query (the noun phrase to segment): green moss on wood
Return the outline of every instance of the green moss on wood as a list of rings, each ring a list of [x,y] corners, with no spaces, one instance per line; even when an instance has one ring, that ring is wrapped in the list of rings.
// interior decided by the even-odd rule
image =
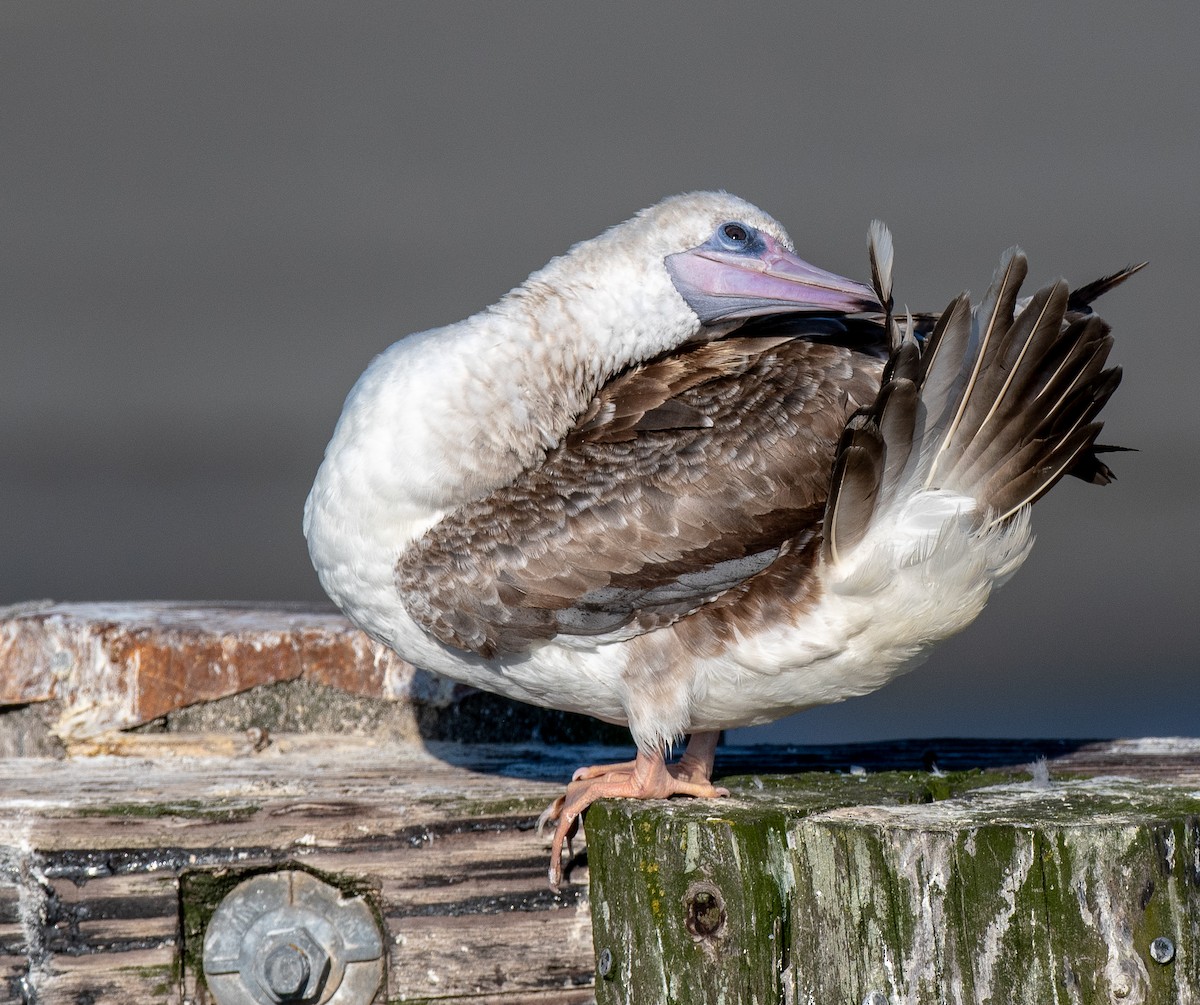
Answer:
[[[1080,1001],[1168,1003],[1200,992],[1195,951],[1182,948],[1170,965],[1152,962],[1148,945],[1163,934],[1182,946],[1195,947],[1200,926],[1200,794],[1178,788],[1109,780],[1036,785],[1005,775],[965,772],[939,776],[893,772],[867,776],[818,774],[732,780],[733,798],[719,801],[601,802],[588,812],[595,948],[610,950],[614,965],[597,983],[597,1002],[861,1001],[874,989],[895,1000],[929,1003]]]
[[[167,802],[118,802],[78,807],[73,814],[78,817],[93,817],[141,819],[176,818],[197,819],[218,823],[235,823],[250,819],[260,810],[257,805],[219,800],[204,800],[193,799]]]
[[[160,995],[165,997],[178,990],[180,976],[177,966],[170,964],[115,967],[116,972],[131,973],[148,985],[147,990],[150,994]]]
[[[1029,782],[1029,773],[1021,772],[972,769],[938,774],[912,771],[888,771],[857,774],[817,771],[783,775],[751,775],[722,777],[720,781],[740,800],[773,801],[786,796],[807,805],[866,805],[876,803],[928,803],[956,797],[976,789],[1003,784]]]
[[[547,802],[544,797],[513,797],[486,799],[464,799],[456,797],[443,800],[433,800],[427,804],[445,812],[449,816],[460,817],[474,821],[484,818],[527,816],[536,817],[546,808]]]

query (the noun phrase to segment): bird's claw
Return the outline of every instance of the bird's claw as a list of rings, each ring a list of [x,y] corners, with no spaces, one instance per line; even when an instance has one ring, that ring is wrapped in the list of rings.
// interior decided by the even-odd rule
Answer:
[[[601,798],[666,798],[673,795],[684,795],[701,798],[716,798],[730,795],[727,789],[714,786],[710,783],[711,759],[706,757],[685,758],[679,764],[668,767],[661,756],[639,755],[639,760],[622,764],[583,768],[576,772],[565,793],[557,798],[539,817],[537,827],[539,836],[550,821],[557,819],[552,844],[548,883],[556,893],[563,878],[562,853],[565,844],[568,858],[572,857],[571,838],[577,831],[584,813],[593,802]]]
[[[614,773],[628,773],[633,771],[636,761],[631,761],[608,764],[585,766],[580,767],[573,773],[571,781],[573,782],[591,779]]]
[[[546,826],[553,821],[558,821],[554,834],[551,860],[548,877],[550,887],[554,892],[558,892],[563,876],[563,858],[562,851],[565,845],[567,861],[574,857],[572,839],[578,831],[580,822],[579,813],[563,815],[568,794],[564,793],[555,799],[539,816],[536,826],[536,832],[539,837],[543,836]]]
[[[546,825],[552,821],[557,820],[562,813],[566,798],[565,793],[556,798],[539,816],[536,825],[536,833],[539,838],[543,836]]]

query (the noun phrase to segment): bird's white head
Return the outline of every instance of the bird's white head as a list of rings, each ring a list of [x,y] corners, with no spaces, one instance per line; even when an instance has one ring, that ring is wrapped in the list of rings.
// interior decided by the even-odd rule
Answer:
[[[879,308],[871,288],[812,266],[795,255],[794,246],[780,222],[748,202],[724,192],[700,192],[670,197],[591,240],[579,244],[532,276],[513,296],[540,299],[551,291],[586,306],[602,327],[624,333],[640,333],[638,341],[655,353],[698,336],[705,328],[728,327],[750,317],[774,313],[848,313]]]

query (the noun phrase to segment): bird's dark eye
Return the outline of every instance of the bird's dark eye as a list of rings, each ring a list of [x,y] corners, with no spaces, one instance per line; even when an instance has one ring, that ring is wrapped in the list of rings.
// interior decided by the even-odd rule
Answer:
[[[750,241],[751,231],[747,226],[737,222],[729,222],[722,225],[718,230],[718,237],[721,243],[732,250],[739,250],[746,247]]]

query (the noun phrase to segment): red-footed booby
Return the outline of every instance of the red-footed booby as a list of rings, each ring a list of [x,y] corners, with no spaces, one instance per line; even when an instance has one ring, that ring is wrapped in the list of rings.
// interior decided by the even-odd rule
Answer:
[[[544,818],[556,820],[549,880],[558,886],[564,842],[589,804],[600,797],[722,796],[711,777],[718,732],[873,691],[977,616],[992,589],[1016,571],[1030,549],[1029,506],[1067,472],[1104,484],[1112,475],[1097,456],[1095,417],[1120,380],[1105,364],[1112,337],[1088,303],[1134,271],[1130,269],[1071,294],[1061,281],[1018,303],[1026,260],[1011,251],[977,307],[960,295],[944,312],[901,327],[890,316],[891,244],[883,228],[873,230],[873,288],[820,270],[800,259],[782,226],[755,206],[722,192],[672,197],[555,259],[495,304],[463,322],[405,337],[375,358],[350,393],[306,504],[304,529],[323,589],[353,622],[413,663],[507,697],[629,725],[638,753],[632,763],[582,768]],[[665,762],[673,742],[691,737],[679,763]]]

